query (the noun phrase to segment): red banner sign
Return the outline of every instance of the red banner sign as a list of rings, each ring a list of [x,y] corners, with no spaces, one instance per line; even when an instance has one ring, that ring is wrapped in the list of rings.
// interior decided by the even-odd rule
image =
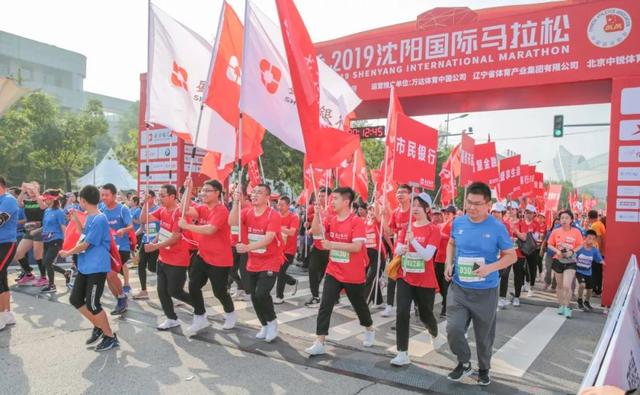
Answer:
[[[422,23],[408,22],[402,25],[382,28],[316,44],[319,55],[356,89],[359,96],[365,101],[386,99],[391,85],[398,87],[402,97],[511,87],[549,84],[601,79],[635,74],[640,64],[640,40],[634,39],[631,29],[640,22],[640,10],[636,0],[576,2],[564,6],[554,3],[477,10],[463,9],[465,17],[454,16],[451,9],[434,9],[421,16]]]
[[[512,194],[512,198],[518,196],[520,189],[520,155],[516,155],[500,160],[500,169],[499,196],[501,198],[505,198]]]
[[[495,144],[494,142],[487,142],[487,143],[475,145],[474,150],[475,171],[473,177],[474,181],[480,181],[488,184],[491,188],[495,188],[499,182],[499,172]]]
[[[463,133],[461,142],[460,159],[461,166],[460,175],[460,185],[465,186],[474,181],[475,164],[474,157],[475,140],[468,135]]]
[[[546,197],[545,206],[545,212],[557,212],[562,189],[562,186],[557,184],[550,184]]]
[[[435,190],[435,174],[437,158],[437,130],[423,124],[403,114],[399,113],[397,116],[397,126],[395,142],[395,163],[393,167],[393,179],[399,183],[406,183],[417,184],[426,189]]]
[[[535,198],[540,201],[544,199],[545,188],[544,187],[544,174],[540,172],[535,172],[534,177],[534,182],[533,193]]]
[[[525,197],[529,197],[533,196],[534,184],[535,166],[527,165],[521,165],[520,184],[520,196]]]

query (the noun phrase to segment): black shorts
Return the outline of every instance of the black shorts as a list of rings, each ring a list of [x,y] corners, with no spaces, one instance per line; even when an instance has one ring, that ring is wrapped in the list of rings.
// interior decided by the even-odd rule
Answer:
[[[40,232],[33,236],[30,233],[30,231],[25,231],[23,237],[21,237],[25,240],[31,240],[35,242],[43,242],[42,233]]]
[[[0,243],[0,294],[9,291],[7,272],[8,267],[12,260],[15,254],[17,246],[15,242],[10,242],[6,243]]]
[[[102,311],[101,300],[100,302],[106,280],[107,273],[103,273],[83,274],[78,271],[69,300],[72,305],[77,308],[84,306],[94,315],[99,313]]]
[[[124,275],[124,266],[125,266],[127,261],[130,259],[130,255],[131,255],[130,251],[123,251],[119,250],[119,255],[121,260],[122,266],[120,271],[118,272],[123,275]]]
[[[553,259],[552,264],[552,270],[557,273],[562,274],[564,271],[569,270],[576,270],[577,266],[575,262],[573,263],[562,263],[559,261],[555,259]]]
[[[579,284],[585,284],[585,289],[590,290],[592,290],[594,285],[594,281],[592,276],[583,275],[583,274],[577,272],[576,274],[576,278]]]

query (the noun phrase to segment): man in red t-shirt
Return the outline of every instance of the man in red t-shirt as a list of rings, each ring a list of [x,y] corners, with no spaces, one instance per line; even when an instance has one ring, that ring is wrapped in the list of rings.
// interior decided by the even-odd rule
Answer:
[[[233,205],[229,218],[229,226],[241,226],[240,235],[244,234],[246,228],[247,240],[243,239],[236,246],[237,253],[248,253],[247,269],[249,280],[249,290],[254,309],[262,327],[255,337],[270,342],[276,338],[278,334],[277,318],[270,293],[276,282],[277,276],[284,259],[282,251],[281,228],[281,219],[279,214],[268,205],[272,189],[266,184],[259,184],[251,191],[251,200],[252,208],[242,211],[240,221],[238,219],[240,193],[236,192],[234,196]]]
[[[365,294],[365,271],[368,261],[365,244],[366,240],[364,220],[351,212],[351,204],[354,200],[355,194],[351,188],[343,187],[333,191],[333,205],[335,209],[336,215],[324,221],[324,230],[319,218],[315,217],[312,223],[311,229],[314,236],[314,245],[318,248],[329,252],[329,260],[326,271],[322,297],[317,319],[316,340],[313,345],[304,351],[311,355],[325,354],[324,341],[328,334],[333,308],[340,296],[340,292],[344,289],[359,319],[361,325],[366,327],[363,345],[369,347],[373,346],[375,333]]]
[[[384,225],[385,235],[393,239],[394,245],[392,251],[395,250],[395,246],[399,232],[407,229],[410,217],[411,193],[411,185],[403,184],[398,186],[396,193],[396,198],[399,206],[394,210],[388,223]],[[382,314],[383,317],[389,317],[394,314],[393,309],[396,291],[396,281],[389,279],[387,287],[387,304]]]
[[[225,314],[223,329],[231,329],[235,326],[236,316],[233,302],[227,288],[229,272],[233,265],[230,232],[228,221],[229,212],[222,202],[223,185],[217,180],[209,180],[204,183],[201,191],[202,205],[189,208],[188,215],[198,221],[198,225],[192,224],[181,218],[179,222],[180,229],[191,231],[199,245],[197,254],[193,257],[189,275],[189,293],[193,301],[194,313],[193,323],[188,330],[190,334],[194,334],[210,325],[207,319],[202,289],[209,279],[214,295],[222,304]],[[192,186],[191,179],[185,182],[186,194],[188,197]]]
[[[290,202],[290,198],[286,196],[282,196],[279,200],[277,208],[281,217],[281,233],[284,244],[284,250],[285,260],[279,271],[276,286],[276,295],[275,304],[280,304],[284,303],[284,293],[285,285],[295,286],[292,295],[296,294],[297,288],[297,280],[291,276],[287,274],[287,269],[293,262],[297,246],[297,240],[296,236],[299,225],[299,220],[298,216],[290,212],[289,208]]]
[[[313,246],[310,252],[309,277],[309,285],[311,293],[311,297],[304,305],[308,307],[316,307],[320,304],[319,289],[320,283],[325,274],[329,258],[328,251],[323,250]],[[328,196],[331,192],[331,189],[327,187],[319,187],[318,195],[315,201],[316,206],[309,206],[307,213],[307,219],[308,223],[312,223],[314,218],[319,215],[322,221],[335,215],[331,202]]]
[[[145,252],[150,253],[159,249],[159,257],[157,265],[157,291],[166,320],[156,328],[160,330],[167,330],[181,325],[175,312],[172,297],[192,305],[191,296],[184,291],[187,269],[190,263],[189,250],[187,244],[183,239],[178,223],[181,216],[181,211],[177,201],[177,191],[173,185],[166,184],[161,187],[159,195],[161,208],[151,213],[143,207],[140,219],[141,224],[160,220],[160,229],[156,241],[145,245]]]
[[[525,215],[524,219],[521,219],[516,230],[514,232],[519,239],[523,241],[527,240],[527,234],[531,233],[538,247],[533,252],[526,256],[520,249],[518,249],[526,260],[525,276],[528,281],[528,293],[527,297],[532,297],[534,293],[533,288],[535,284],[536,277],[538,266],[538,262],[540,258],[540,247],[542,240],[541,236],[544,235],[545,230],[536,219],[536,207],[528,203],[525,208]]]

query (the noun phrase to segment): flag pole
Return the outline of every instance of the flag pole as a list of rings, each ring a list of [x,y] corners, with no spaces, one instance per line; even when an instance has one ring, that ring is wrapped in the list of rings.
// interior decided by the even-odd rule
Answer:
[[[410,200],[409,211],[409,216],[408,231],[411,232],[412,230],[412,218],[413,220],[412,212],[413,210],[412,209],[414,197],[414,185],[412,184],[410,184],[411,188]]]
[[[312,186],[313,186],[315,198],[318,199],[318,190],[316,184],[315,176],[313,166],[312,164],[309,165],[311,172]],[[320,223],[322,224],[322,216],[320,212],[314,214],[318,215]],[[323,232],[322,237],[324,240],[324,226],[322,226]],[[326,170],[325,173],[326,175]],[[326,210],[326,205],[325,208]]]
[[[243,115],[240,111],[239,117],[239,121],[237,137],[238,155],[238,177],[237,188],[239,188],[241,198],[244,198],[242,179],[243,177],[242,154],[242,150],[243,122]],[[242,233],[241,228],[241,215],[242,209],[241,202],[239,202],[238,219],[238,242],[242,243],[241,237]]]
[[[356,190],[355,189],[356,171],[356,166],[358,150],[356,150],[353,155],[353,159],[352,176],[352,181],[351,183],[352,189]]]
[[[261,155],[259,156],[258,157],[258,161],[260,169],[262,179],[263,180],[261,181],[266,183],[266,179],[261,158],[262,155]]]
[[[325,188],[328,188],[329,186],[329,176],[328,169],[326,169],[324,170],[325,176]],[[328,193],[325,192],[325,202],[324,207],[326,211],[328,208]],[[313,176],[313,173],[312,174]]]

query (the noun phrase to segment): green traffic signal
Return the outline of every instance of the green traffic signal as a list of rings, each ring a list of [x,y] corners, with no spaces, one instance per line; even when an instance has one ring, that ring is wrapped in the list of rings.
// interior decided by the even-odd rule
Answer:
[[[558,138],[563,137],[564,119],[563,115],[555,115],[554,118],[554,123],[553,136],[554,138]]]

